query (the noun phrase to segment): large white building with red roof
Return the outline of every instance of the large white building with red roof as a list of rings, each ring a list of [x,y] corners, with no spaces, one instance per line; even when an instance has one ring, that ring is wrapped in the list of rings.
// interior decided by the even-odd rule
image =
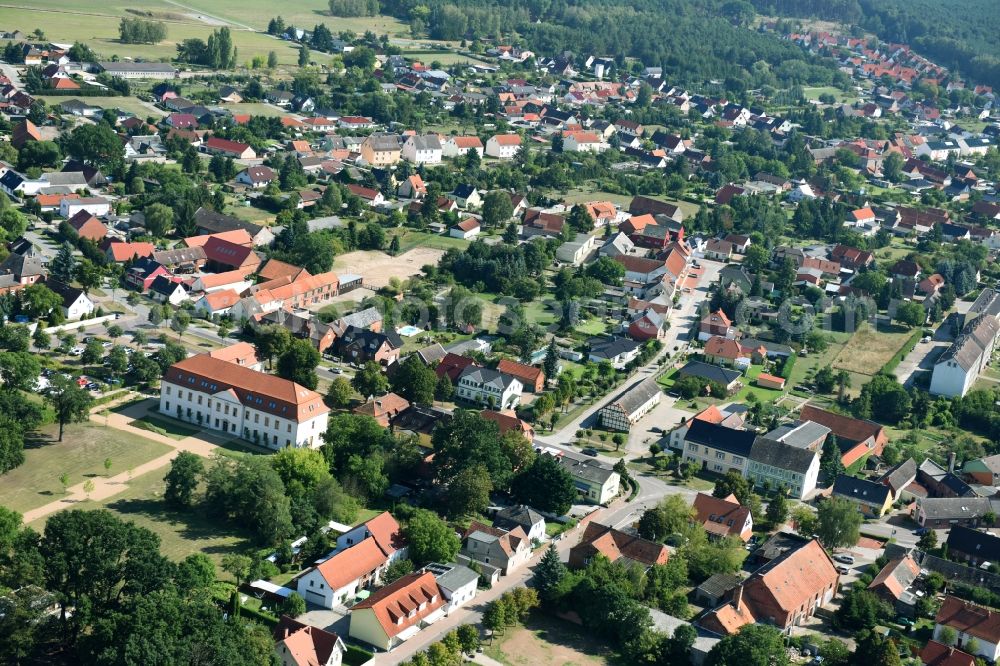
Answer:
[[[376,592],[351,608],[349,637],[387,651],[393,649],[418,633],[424,627],[436,622],[445,616],[445,599],[433,573],[427,571],[408,574]]]
[[[317,448],[322,444],[321,436],[327,428],[329,409],[324,403],[321,395],[297,383],[216,358],[208,354],[200,354],[180,361],[168,368],[161,383],[160,410],[164,414],[273,449],[279,449],[291,446]]]

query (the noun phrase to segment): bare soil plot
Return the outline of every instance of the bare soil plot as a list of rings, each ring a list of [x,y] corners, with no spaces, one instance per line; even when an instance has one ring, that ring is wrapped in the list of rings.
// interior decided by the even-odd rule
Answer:
[[[494,644],[486,647],[486,655],[509,666],[535,666],[542,663],[551,666],[602,666],[610,663],[607,648],[594,639],[583,634],[583,630],[566,622],[539,614],[533,614],[525,625],[507,628],[505,634],[496,638]]]
[[[376,288],[386,286],[393,277],[403,280],[419,274],[424,265],[437,264],[445,252],[441,250],[425,247],[419,247],[394,257],[380,251],[355,251],[336,258],[333,269],[340,273],[351,273],[363,276],[364,284]]]
[[[832,367],[854,373],[872,376],[879,371],[906,342],[913,333],[912,330],[901,327],[884,328],[876,330],[866,324],[857,330],[832,363]]]

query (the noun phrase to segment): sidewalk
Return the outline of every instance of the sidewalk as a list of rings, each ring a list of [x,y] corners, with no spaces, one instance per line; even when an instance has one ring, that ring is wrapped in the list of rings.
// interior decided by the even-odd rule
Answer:
[[[129,483],[132,479],[165,467],[182,451],[190,452],[203,457],[210,457],[218,447],[202,437],[208,433],[202,432],[179,440],[131,425],[134,415],[114,412],[101,413],[129,399],[130,395],[107,404],[100,405],[92,410],[90,420],[99,425],[113,428],[169,446],[173,450],[134,468],[111,477],[94,477],[90,479],[95,487],[88,495],[83,488],[87,481],[68,487],[65,497],[28,511],[23,514],[23,524],[29,524],[58,511],[70,508],[77,504],[88,500],[101,501],[123,492],[129,487]],[[137,403],[136,408],[141,410],[142,403]]]

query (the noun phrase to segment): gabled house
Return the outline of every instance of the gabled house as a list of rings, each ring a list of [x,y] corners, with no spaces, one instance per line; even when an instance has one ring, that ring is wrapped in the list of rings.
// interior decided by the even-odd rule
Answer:
[[[585,568],[594,557],[603,556],[612,562],[634,563],[647,569],[654,565],[667,563],[669,556],[669,551],[665,545],[644,539],[601,524],[591,520],[587,525],[579,543],[570,549],[569,564],[570,568]]]
[[[489,578],[487,571],[494,569],[504,576],[509,575],[527,562],[531,555],[531,542],[522,527],[516,526],[509,530],[488,526],[473,520],[463,536],[460,558],[477,563],[484,569],[484,574]]]
[[[726,314],[720,309],[705,316],[700,323],[698,337],[700,341],[704,342],[715,336],[718,336],[729,339],[735,339],[738,332]]]
[[[62,298],[62,310],[66,319],[70,321],[76,321],[91,315],[96,308],[94,303],[83,290],[54,280],[49,280],[44,284]]]
[[[203,147],[207,153],[230,157],[234,159],[256,159],[257,155],[253,148],[248,144],[240,142],[228,140],[213,136],[205,140]]]
[[[498,511],[493,520],[493,527],[509,531],[519,528],[523,530],[529,540],[541,542],[546,539],[546,525],[544,517],[536,511],[525,505],[518,505],[505,508]]]
[[[401,150],[401,157],[406,160],[417,164],[438,164],[442,161],[443,151],[441,143],[437,135],[410,135],[403,143]]]
[[[725,474],[732,469],[745,477],[751,451],[756,435],[753,431],[730,427],[700,419],[691,419],[688,423],[688,428],[683,438],[683,460],[700,464],[702,468],[717,474]]]
[[[179,280],[163,275],[154,279],[149,288],[149,294],[153,300],[159,302],[177,306],[181,303],[189,299],[187,291]]]
[[[517,134],[500,134],[490,137],[487,141],[484,153],[488,156],[499,159],[513,159],[521,149],[521,137]]]
[[[869,585],[868,589],[895,608],[899,612],[911,615],[916,598],[909,589],[920,574],[920,567],[910,554],[890,560],[878,573]]]
[[[417,634],[420,630],[444,617],[445,600],[432,572],[426,571],[407,574],[388,586],[382,588],[351,608],[349,637],[387,651],[391,650]]]
[[[366,401],[352,409],[352,413],[371,417],[384,427],[388,428],[392,419],[410,407],[410,403],[399,395],[390,392],[380,397],[369,396]]]
[[[90,213],[85,210],[81,210],[67,220],[70,227],[74,229],[80,238],[91,240],[95,242],[100,242],[107,234],[107,226]]]
[[[599,410],[598,417],[601,424],[611,430],[626,432],[661,401],[663,393],[662,389],[656,382],[654,377],[649,377],[634,386],[627,388],[612,399]]]
[[[295,581],[297,591],[307,602],[326,608],[332,608],[342,605],[353,598],[359,592],[377,585],[389,561],[387,554],[381,549],[376,539],[370,537],[353,546],[342,550],[338,548],[333,555],[306,572]]]
[[[842,474],[837,476],[832,488],[832,497],[838,497],[849,501],[856,506],[861,513],[867,517],[879,518],[891,509],[893,500],[892,492],[889,487],[877,482]]]
[[[828,427],[837,438],[837,443],[841,451],[841,459],[844,466],[849,467],[861,458],[870,455],[881,455],[884,447],[888,442],[888,438],[883,427],[872,421],[858,419],[821,409],[807,404],[800,411],[799,418],[803,421],[812,421]]]
[[[958,635],[954,647],[966,650],[971,654],[984,657],[989,661],[996,661],[1000,656],[1000,612],[962,600],[947,594],[936,616],[933,636],[935,640],[942,641],[942,628],[949,627]]]
[[[733,635],[747,624],[756,623],[770,624],[788,634],[792,628],[801,624],[830,602],[838,589],[839,575],[831,558],[816,539],[806,540],[799,537],[795,547],[789,549],[757,570],[745,581],[731,592],[727,602],[704,615],[697,623],[702,628],[719,635]]]
[[[981,531],[960,525],[955,525],[949,531],[947,542],[947,550],[949,559],[956,561],[963,561],[974,567],[978,567],[1000,562],[1000,538],[988,532]]]
[[[403,345],[397,334],[393,331],[383,332],[377,332],[352,326],[348,327],[335,343],[335,348],[340,357],[353,363],[362,364],[368,361],[374,361],[386,366],[393,364],[398,360],[400,350]]]
[[[483,405],[487,405],[491,408],[503,410],[516,408],[520,401],[520,396],[523,390],[523,384],[516,378],[496,370],[472,366],[468,366],[458,375],[458,379],[455,383],[455,395],[463,400]]]
[[[265,187],[275,180],[276,175],[269,167],[261,165],[247,168],[239,173],[236,178],[236,181],[254,189],[260,189]]]
[[[612,336],[591,338],[587,342],[589,361],[597,363],[608,361],[615,369],[622,369],[638,355],[643,345],[640,341],[623,337]]]
[[[803,499],[812,494],[816,487],[820,465],[820,456],[817,451],[792,445],[786,442],[766,437],[758,437],[753,443],[750,453],[746,476],[755,487],[786,488],[790,497]]]
[[[1000,334],[1000,325],[995,317],[983,313],[965,325],[959,335],[952,344],[935,362],[930,387],[930,394],[949,397],[964,396],[972,387],[979,375],[987,366],[997,345],[997,339]]]
[[[697,493],[693,505],[694,515],[693,522],[704,527],[710,539],[717,539],[732,536],[738,537],[745,542],[749,540],[752,535],[753,527],[753,520],[749,508],[740,505],[735,496],[731,494],[724,498],[719,498],[703,493]]]
[[[475,186],[466,183],[457,185],[455,189],[446,195],[450,199],[456,202],[459,207],[465,209],[474,208],[478,208],[482,206],[482,197],[479,191]]]
[[[275,644],[275,652],[282,666],[341,666],[346,647],[338,635],[320,628],[302,623],[283,614],[273,633]]]
[[[508,359],[501,359],[496,367],[497,371],[507,374],[520,380],[525,390],[534,393],[539,393],[543,390],[546,378],[544,373],[540,368],[524,364]]]
[[[934,640],[930,640],[919,653],[918,657],[925,666],[976,666],[976,658],[972,655],[953,646],[944,644]]]

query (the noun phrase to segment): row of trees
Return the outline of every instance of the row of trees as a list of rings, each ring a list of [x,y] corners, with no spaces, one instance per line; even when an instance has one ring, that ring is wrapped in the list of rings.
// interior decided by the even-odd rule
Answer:
[[[177,61],[200,65],[214,69],[230,69],[235,68],[238,56],[237,49],[233,43],[229,27],[223,27],[213,31],[207,40],[196,38],[185,39],[177,45]]]
[[[12,663],[132,663],[136,659],[166,663],[212,662],[271,665],[274,645],[266,628],[240,618],[238,609],[226,619],[211,597],[216,580],[213,562],[203,554],[194,554],[175,564],[160,553],[160,538],[148,529],[123,521],[107,511],[68,510],[49,517],[43,535],[21,525],[21,516],[0,506],[0,624],[0,652]],[[60,610],[55,615],[48,611],[53,604]]]
[[[121,42],[127,44],[154,44],[164,40],[168,34],[164,22],[124,17],[119,23],[119,37]]]

